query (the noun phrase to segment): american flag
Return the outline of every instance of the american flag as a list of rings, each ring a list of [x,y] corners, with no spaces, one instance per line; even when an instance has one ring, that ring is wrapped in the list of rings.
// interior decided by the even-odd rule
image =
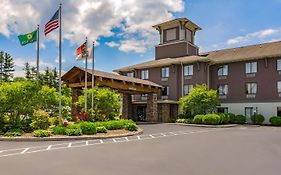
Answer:
[[[44,31],[45,35],[45,36],[52,31],[58,28],[59,26],[59,18],[58,20],[59,14],[59,9],[58,9],[51,19],[46,23]]]

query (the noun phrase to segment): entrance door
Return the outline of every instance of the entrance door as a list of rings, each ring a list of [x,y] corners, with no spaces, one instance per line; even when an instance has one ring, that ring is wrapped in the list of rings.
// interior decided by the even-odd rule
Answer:
[[[146,121],[146,106],[137,106],[137,121],[144,122],[142,121]]]

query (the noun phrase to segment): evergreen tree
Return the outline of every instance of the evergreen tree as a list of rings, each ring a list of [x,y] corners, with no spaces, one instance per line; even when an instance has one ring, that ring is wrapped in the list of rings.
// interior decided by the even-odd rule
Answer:
[[[3,79],[4,64],[4,53],[2,50],[0,53],[0,81],[4,80]]]
[[[2,51],[0,53],[0,80],[8,81],[13,78],[13,74],[15,70],[14,69],[14,65],[15,67],[13,59],[10,54],[6,53]]]
[[[30,65],[27,61],[24,65],[24,69],[23,69],[25,72],[25,78],[27,79],[31,79],[31,74]]]

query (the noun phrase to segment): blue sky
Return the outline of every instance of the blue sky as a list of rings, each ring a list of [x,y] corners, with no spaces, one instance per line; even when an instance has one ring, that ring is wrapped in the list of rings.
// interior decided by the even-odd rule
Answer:
[[[132,0],[126,0],[118,2],[111,0],[99,0],[93,1],[87,0],[83,0],[78,4],[73,0],[62,0],[63,7],[63,39],[63,63],[62,67],[64,72],[75,66],[83,66],[84,62],[76,62],[74,52],[77,47],[83,42],[86,36],[92,41],[95,40],[97,44],[95,49],[96,69],[110,72],[115,69],[153,59],[154,57],[154,45],[158,43],[158,34],[151,26],[163,21],[179,17],[187,17],[204,29],[199,31],[196,36],[196,43],[200,48],[201,52],[220,49],[281,40],[281,0],[257,0],[253,1],[239,0],[232,1],[220,0],[188,0],[184,1],[180,0],[146,0],[142,1]],[[58,6],[58,2],[47,0],[42,0],[39,5],[36,0],[5,0],[0,7],[8,15],[0,16],[0,50],[10,53],[15,60],[16,66],[16,76],[23,76],[23,64],[28,61],[34,66],[36,55],[35,43],[21,47],[16,35],[30,32],[35,29],[36,25],[44,26],[56,10]],[[53,68],[58,66],[57,60],[58,56],[57,41],[57,36],[58,30],[52,32],[50,36],[45,37],[41,28],[40,57],[42,70],[47,66]],[[22,10],[24,7],[28,11]],[[13,13],[9,12],[13,9]]]

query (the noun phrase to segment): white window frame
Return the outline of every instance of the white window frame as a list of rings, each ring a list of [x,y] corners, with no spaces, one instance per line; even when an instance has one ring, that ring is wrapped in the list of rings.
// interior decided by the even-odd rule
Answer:
[[[228,74],[228,65],[223,65],[218,67],[218,71],[216,72],[218,72],[218,76],[227,76]]]
[[[193,76],[193,65],[185,65],[184,68],[184,76]]]
[[[228,85],[226,84],[219,84],[218,87],[218,95],[220,96],[224,96],[228,94]]]
[[[134,72],[127,72],[126,75],[128,77],[134,77]]]
[[[277,81],[277,92],[280,93],[281,93],[281,81]]]
[[[257,73],[257,62],[249,62],[245,64],[245,70],[246,74],[252,74]]]
[[[190,93],[194,86],[192,85],[194,84],[188,84],[184,85],[184,95],[188,95]]]
[[[249,94],[257,94],[257,90],[258,88],[257,85],[258,87],[257,83],[246,83],[246,93]]]
[[[168,78],[169,76],[169,67],[165,67],[161,68],[161,78]]]
[[[145,80],[149,79],[149,72],[146,68],[146,70],[141,70],[141,79]]]
[[[277,63],[276,61],[277,65],[277,71],[281,71],[281,59],[277,59]]]

